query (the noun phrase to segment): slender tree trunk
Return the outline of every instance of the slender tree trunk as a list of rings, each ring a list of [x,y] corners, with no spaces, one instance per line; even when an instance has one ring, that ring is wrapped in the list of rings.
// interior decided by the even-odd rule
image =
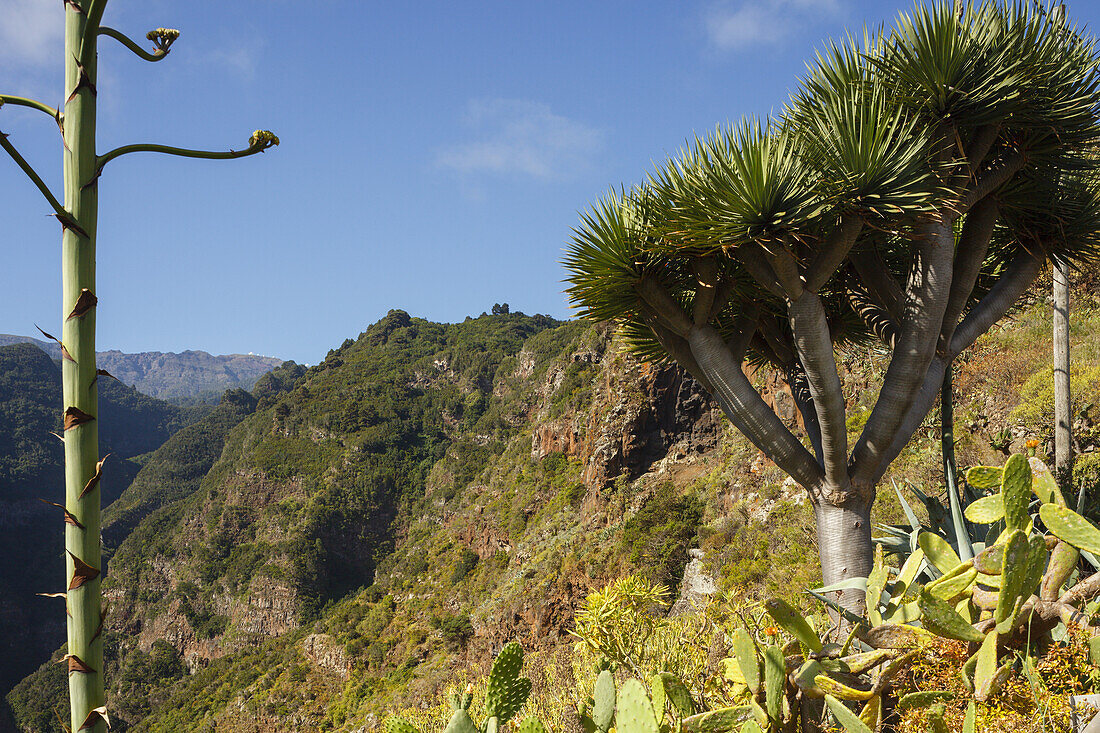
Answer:
[[[851,503],[840,507],[819,501],[815,504],[818,546],[824,585],[829,585],[853,578],[867,577],[872,569],[873,555],[871,539],[870,510],[873,499],[864,504]],[[846,590],[839,593],[839,602],[843,607],[860,616],[865,609],[864,592],[859,590]]]
[[[72,359],[63,359],[62,374],[65,416],[66,508],[81,525],[66,524],[66,577],[68,620],[69,683],[72,730],[106,731],[104,721],[91,711],[104,705],[102,618],[99,569],[101,561],[100,530],[100,492],[98,484],[98,411],[95,346],[95,236],[97,221],[97,187],[95,182],[96,76],[95,34],[86,34],[87,14],[66,2],[64,141],[64,207],[73,220],[66,224],[63,235],[63,344]]]
[[[1069,314],[1070,306],[1068,266],[1064,263],[1055,262],[1053,268],[1053,348],[1055,427],[1054,431],[1055,445],[1055,473],[1064,496],[1072,496],[1070,489],[1072,473],[1072,434],[1069,335]]]

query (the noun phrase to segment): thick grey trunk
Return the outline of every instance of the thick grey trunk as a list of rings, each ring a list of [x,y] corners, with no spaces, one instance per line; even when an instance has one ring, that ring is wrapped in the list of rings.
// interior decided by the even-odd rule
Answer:
[[[1070,302],[1068,265],[1056,262],[1053,268],[1053,294],[1054,298],[1053,321],[1054,393],[1055,423],[1055,460],[1056,474],[1064,496],[1071,496],[1069,483],[1072,470],[1072,445],[1069,336],[1069,314]]]
[[[871,501],[864,503],[852,503],[838,507],[819,501],[815,506],[818,545],[824,585],[830,585],[853,578],[867,577],[872,569],[873,557],[871,538],[870,511]],[[865,594],[857,589],[839,592],[834,596],[843,607],[859,616],[865,609]]]

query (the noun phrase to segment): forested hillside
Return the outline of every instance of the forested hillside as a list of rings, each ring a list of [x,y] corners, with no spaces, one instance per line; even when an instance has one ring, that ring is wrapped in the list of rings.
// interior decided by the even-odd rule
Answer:
[[[108,566],[110,695],[117,729],[152,730],[363,730],[377,724],[383,711],[406,705],[437,704],[442,687],[482,671],[504,642],[518,638],[557,674],[572,674],[554,656],[569,648],[574,612],[587,593],[633,569],[676,589],[692,547],[700,547],[719,590],[743,599],[778,594],[794,599],[817,579],[811,512],[798,489],[733,431],[694,382],[672,367],[645,365],[626,354],[613,331],[516,314],[485,316],[457,324],[435,324],[395,311],[307,371],[289,364],[258,383],[253,394],[229,393],[216,410],[176,435],[152,456],[124,496],[107,510],[107,541],[116,548]],[[1049,376],[1049,308],[1039,301],[981,341],[959,373],[960,459],[965,466],[990,461],[1032,436],[1048,439],[1044,374]],[[1090,296],[1083,296],[1075,337],[1082,372],[1079,382],[1080,475],[1092,481],[1098,379],[1092,336],[1100,331]],[[24,730],[56,730],[54,709],[63,706],[64,667],[47,663],[8,697]],[[889,476],[934,492],[941,486],[936,425],[931,420]],[[871,349],[849,352],[844,376],[853,433],[861,427],[883,359]],[[791,395],[763,370],[753,377],[782,419],[798,427]],[[893,492],[883,492],[876,511],[881,520],[901,517]]]
[[[36,666],[64,637],[64,618],[55,614],[47,599],[34,597],[34,593],[51,592],[64,581],[61,550],[62,510],[43,504],[39,499],[60,502],[63,497],[63,445],[51,432],[61,431],[61,396],[60,371],[55,361],[33,344],[16,344],[0,348],[0,528],[0,551],[7,560],[5,573],[0,574],[0,617],[9,632],[0,642],[0,651],[6,661],[0,668],[0,688],[7,689]],[[101,440],[104,455],[111,454],[104,468],[103,488],[106,502],[118,497],[138,473],[143,455],[159,447],[172,433],[201,417],[209,408],[205,406],[182,408],[150,397],[105,377],[98,382],[101,404]]]

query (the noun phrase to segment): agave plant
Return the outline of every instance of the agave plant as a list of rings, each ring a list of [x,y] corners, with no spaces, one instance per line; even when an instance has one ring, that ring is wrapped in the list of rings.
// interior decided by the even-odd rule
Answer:
[[[95,322],[98,299],[95,280],[98,180],[108,162],[135,152],[154,152],[194,158],[229,159],[256,154],[280,143],[276,135],[257,129],[242,150],[224,152],[195,150],[152,144],[129,144],[101,154],[96,150],[97,48],[99,36],[111,37],[145,61],[158,62],[166,57],[180,32],[160,27],[146,34],[154,49],[150,52],[121,32],[102,23],[108,0],[65,0],[65,103],[57,108],[37,100],[0,94],[0,105],[18,105],[46,113],[57,126],[62,139],[64,194],[58,198],[2,131],[0,145],[38,188],[63,227],[62,245],[63,321],[60,340],[43,330],[43,334],[61,346],[65,456],[65,504],[50,502],[63,510],[65,523],[66,591],[57,595],[67,598],[67,654],[72,730],[104,731],[109,718],[104,702],[103,659],[103,633],[106,610],[101,604],[100,482],[105,458],[99,457],[97,379],[111,376],[96,366]]]

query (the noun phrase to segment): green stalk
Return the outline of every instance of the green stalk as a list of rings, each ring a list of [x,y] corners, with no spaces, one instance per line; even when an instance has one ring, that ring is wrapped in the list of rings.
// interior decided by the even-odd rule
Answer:
[[[104,0],[83,3],[88,15],[66,3],[65,40],[65,149],[63,153],[64,205],[76,227],[66,225],[62,238],[63,343],[74,361],[62,360],[63,403],[68,418],[73,408],[93,418],[73,427],[67,419],[65,434],[66,507],[84,526],[66,525],[65,538],[69,618],[67,638],[70,661],[69,679],[71,730],[106,731],[105,723],[92,712],[104,705],[102,615],[99,573],[72,589],[79,579],[77,558],[98,571],[101,561],[100,528],[100,490],[95,478],[99,458],[98,441],[95,330],[95,307],[78,316],[71,316],[84,290],[95,293],[95,241],[98,199],[95,178],[96,101],[94,86],[96,79],[95,28],[88,25],[102,15]]]
[[[957,553],[964,562],[973,559],[974,555],[964,517],[959,493],[953,429],[954,424],[953,405],[953,366],[949,363],[945,370],[941,391],[941,444],[944,472],[952,520],[952,529],[955,536]]]

